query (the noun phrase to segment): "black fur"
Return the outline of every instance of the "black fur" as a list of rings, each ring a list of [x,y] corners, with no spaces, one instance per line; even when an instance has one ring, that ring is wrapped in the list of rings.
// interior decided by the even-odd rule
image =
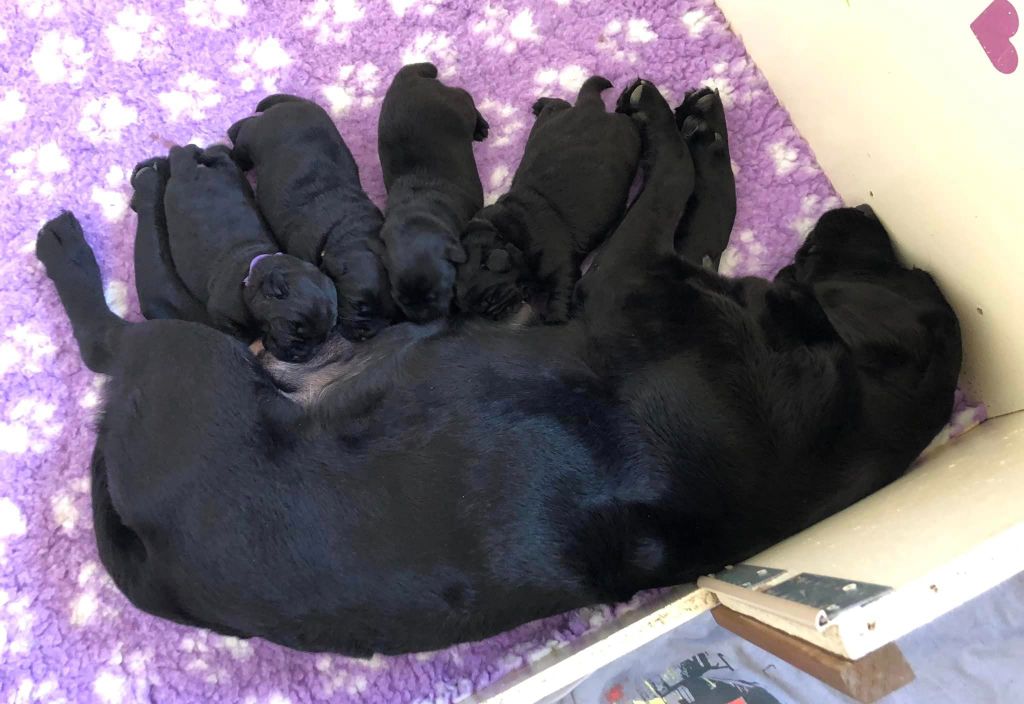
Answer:
[[[298,361],[309,358],[334,326],[337,318],[337,293],[331,281],[313,265],[292,256],[281,254],[259,213],[244,174],[232,160],[226,147],[216,146],[205,149],[192,145],[172,148],[169,157],[169,175],[163,200],[170,252],[178,276],[190,295],[205,305],[213,326],[244,338],[262,336],[264,345],[280,358]],[[258,255],[269,255],[252,264]]]
[[[470,261],[459,268],[459,304],[463,311],[501,316],[510,306],[495,306],[492,300],[512,300],[524,279],[539,297],[539,306],[545,320],[554,323],[568,321],[572,293],[584,257],[603,241],[622,217],[640,155],[640,137],[634,122],[624,115],[606,112],[600,94],[612,84],[596,75],[583,83],[574,107],[564,100],[542,97],[534,105],[535,122],[509,192],[479,213],[472,224],[474,242],[483,242],[488,250],[497,246],[482,236],[490,225],[493,242],[507,242],[523,253],[527,272],[512,270],[503,277],[505,286],[497,287],[493,271],[472,264],[483,258],[480,253],[466,252]]]
[[[395,301],[409,319],[423,323],[449,314],[455,282],[455,266],[467,260],[460,242],[460,234],[471,217],[482,207],[482,189],[472,149],[473,141],[486,139],[488,124],[476,109],[472,97],[463,89],[446,86],[437,79],[437,68],[430,63],[407,65],[397,73],[383,100],[378,129],[379,152],[388,201],[382,237],[386,250],[384,257]]]
[[[254,358],[240,342],[202,325],[175,321],[126,322],[111,314],[103,299],[99,270],[73,215],[62,215],[39,232],[36,252],[56,286],[88,367],[111,376],[93,464],[93,508],[101,559],[120,588],[140,609],[233,635],[263,637],[291,647],[359,655],[427,650],[487,636],[526,621],[582,605],[627,598],[639,589],[683,582],[750,555],[850,504],[902,474],[949,416],[961,358],[957,319],[927,274],[898,266],[879,221],[853,210],[826,215],[778,281],[724,279],[675,253],[676,231],[704,161],[680,135],[668,106],[650,83],[631,85],[623,105],[643,131],[644,188],[579,284],[579,317],[565,325],[517,329],[483,321],[398,324],[356,347],[337,337],[305,366]],[[794,319],[814,321],[808,338],[791,335]]]
[[[339,320],[343,336],[356,340],[370,338],[395,319],[396,313],[385,268],[377,254],[383,216],[362,189],[357,165],[330,116],[317,104],[291,95],[272,95],[258,103],[255,115],[237,122],[227,131],[234,145],[232,156],[245,169],[255,168],[258,184],[256,198],[259,208],[284,251],[319,266],[333,281],[337,290]]]

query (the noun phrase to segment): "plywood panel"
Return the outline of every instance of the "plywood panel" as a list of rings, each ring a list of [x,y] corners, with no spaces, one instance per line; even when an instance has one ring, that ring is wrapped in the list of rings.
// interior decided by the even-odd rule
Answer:
[[[847,203],[870,202],[895,237],[901,252],[909,261],[934,273],[959,314],[966,338],[965,385],[996,415],[1024,408],[1024,296],[1020,274],[1024,273],[1024,119],[1024,65],[1008,76],[995,70],[969,27],[990,1],[928,2],[921,0],[787,0],[783,3],[760,0],[718,0],[721,7]],[[1016,38],[1019,54],[1024,57],[1024,30]],[[1024,1],[1013,0],[1023,15]]]

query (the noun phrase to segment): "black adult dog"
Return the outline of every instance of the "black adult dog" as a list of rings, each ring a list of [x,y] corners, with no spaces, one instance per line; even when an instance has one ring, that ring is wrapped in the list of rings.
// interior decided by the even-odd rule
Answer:
[[[167,164],[168,176],[163,201],[169,251],[177,273],[188,292],[205,306],[213,326],[242,338],[262,337],[265,346],[280,358],[295,361],[307,360],[337,323],[337,294],[331,281],[313,265],[281,252],[257,210],[250,185],[223,145],[204,149],[190,145],[171,149]],[[138,171],[160,163],[150,159],[136,167],[132,182],[138,182]],[[161,225],[155,214],[151,217],[155,226]]]
[[[640,154],[640,139],[636,124],[625,115],[606,111],[600,94],[612,86],[604,77],[594,76],[584,81],[574,106],[561,99],[541,98],[532,106],[536,119],[509,192],[484,209],[471,221],[463,238],[464,247],[484,248],[486,253],[467,251],[468,262],[458,268],[457,303],[462,310],[499,318],[505,314],[517,299],[507,291],[525,280],[532,289],[543,318],[551,324],[568,321],[573,291],[584,257],[602,243],[622,218]],[[508,260],[525,265],[527,272],[514,265],[501,273],[488,263],[491,249],[503,249],[501,242],[511,244]],[[503,273],[507,287],[495,286],[494,274]]]
[[[482,189],[471,143],[485,139],[489,128],[467,91],[445,85],[437,79],[437,68],[430,63],[408,65],[399,70],[388,89],[382,105],[378,129],[379,153],[388,200],[382,237],[386,250],[384,258],[396,303],[411,321],[426,322],[449,314],[456,275],[455,266],[467,260],[459,239],[464,226],[483,205]]]
[[[272,95],[256,105],[257,114],[233,124],[228,133],[234,145],[231,156],[246,170],[255,168],[258,185],[255,200],[284,252],[320,266],[336,285],[340,328],[347,338],[357,340],[370,338],[395,319],[396,313],[385,269],[377,253],[383,216],[362,188],[357,164],[330,116],[317,104],[291,95]]]
[[[74,217],[67,212],[40,230],[36,252],[54,282],[88,367],[110,375],[92,466],[93,511],[100,557],[121,590],[140,608],[167,618],[239,636],[260,636],[291,647],[362,655],[425,650],[483,637],[529,620],[578,606],[627,598],[639,589],[683,582],[749,555],[861,498],[901,475],[948,418],[961,357],[957,320],[927,273],[900,267],[879,221],[859,211],[843,210],[824,217],[779,282],[728,280],[678,256],[672,243],[692,191],[715,181],[694,175],[712,161],[690,157],[708,145],[683,141],[669,107],[651,84],[630,86],[621,109],[634,115],[643,134],[644,188],[578,285],[579,317],[566,325],[514,328],[480,321],[398,324],[356,348],[335,337],[328,354],[304,366],[256,359],[243,344],[204,325],[172,320],[128,324],[107,309],[95,259]],[[794,335],[788,331],[802,315],[817,325],[812,335]],[[715,195],[705,191],[692,203],[703,208]]]

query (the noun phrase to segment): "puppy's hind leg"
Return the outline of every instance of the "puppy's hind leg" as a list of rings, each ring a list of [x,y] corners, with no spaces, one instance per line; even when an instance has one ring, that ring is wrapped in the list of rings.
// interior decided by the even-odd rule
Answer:
[[[206,309],[186,288],[178,275],[171,255],[163,199],[169,170],[166,158],[159,157],[140,162],[134,169],[130,182],[134,190],[130,206],[137,214],[137,225],[134,249],[135,280],[142,313],[148,319],[177,319],[210,324]]]
[[[618,269],[629,268],[645,271],[653,257],[674,255],[674,234],[694,185],[694,165],[688,149],[676,128],[671,110],[654,85],[646,81],[638,81],[624,91],[618,102],[617,110],[630,116],[638,125],[642,138],[641,169],[643,176],[643,188],[617,228],[595,257],[590,272],[610,267]]]
[[[36,256],[44,266],[48,276],[55,284],[62,304],[69,317],[83,360],[88,368],[99,373],[108,373],[115,354],[120,334],[129,324],[111,312],[105,300],[99,268],[92,250],[85,240],[79,222],[71,212],[65,211],[61,215],[46,223],[37,235]]]
[[[695,186],[675,236],[676,249],[682,257],[693,264],[717,271],[723,251],[728,244],[736,213],[736,192],[730,157],[724,107],[718,93],[707,87],[687,94],[682,104],[675,112],[676,122],[691,152],[695,168]]]
[[[612,87],[613,84],[604,77],[595,75],[587,79],[581,87],[576,100],[576,107],[593,108],[597,108],[604,112],[605,108],[601,95],[604,91]]]

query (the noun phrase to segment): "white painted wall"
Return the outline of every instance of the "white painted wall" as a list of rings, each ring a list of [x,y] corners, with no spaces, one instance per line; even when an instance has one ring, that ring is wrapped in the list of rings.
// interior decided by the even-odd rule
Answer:
[[[870,202],[890,230],[907,261],[932,271],[957,311],[965,337],[964,383],[975,397],[985,401],[992,416],[1024,408],[1024,210],[1024,64],[1008,75],[995,70],[969,27],[991,0],[924,1],[920,0],[718,0],[721,7],[847,203]],[[1014,40],[1024,63],[1024,29]],[[1023,18],[1024,0],[1012,0]]]

